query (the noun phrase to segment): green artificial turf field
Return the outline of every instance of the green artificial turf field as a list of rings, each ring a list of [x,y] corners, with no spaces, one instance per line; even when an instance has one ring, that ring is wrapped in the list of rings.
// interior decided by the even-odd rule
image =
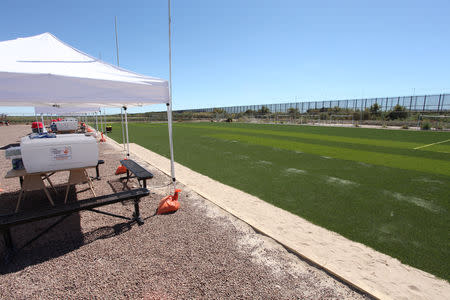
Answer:
[[[449,212],[450,208],[450,132],[436,132],[327,127],[215,123],[176,123],[174,127],[174,145],[176,161],[198,172],[249,193],[312,222],[396,258],[405,263],[449,280],[450,256]],[[169,158],[167,124],[129,124],[129,140]],[[120,124],[115,124],[113,133],[109,135],[121,143]]]

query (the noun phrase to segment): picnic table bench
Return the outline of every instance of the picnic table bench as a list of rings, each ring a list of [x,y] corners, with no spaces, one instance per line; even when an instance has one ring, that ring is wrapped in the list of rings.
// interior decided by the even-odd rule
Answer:
[[[9,251],[12,252],[14,248],[10,231],[10,227],[17,225],[54,217],[59,216],[63,216],[56,222],[32,239],[18,250],[22,249],[40,237],[73,213],[86,210],[132,221],[136,221],[140,226],[144,223],[140,215],[139,206],[139,202],[141,198],[149,195],[151,193],[145,188],[139,188],[133,190],[125,191],[108,195],[101,196],[69,203],[57,205],[49,208],[36,211],[26,211],[5,215],[0,215],[0,231],[3,233],[5,244]],[[134,207],[135,209],[132,218],[98,210],[94,208],[125,201],[125,200],[134,199]]]
[[[153,174],[144,168],[134,161],[130,159],[126,159],[120,161],[121,164],[126,167],[127,171],[127,176],[125,177],[120,178],[129,180],[131,178],[137,178],[139,182],[139,184],[142,179],[143,183],[142,187],[145,188],[147,187],[146,180],[149,179],[153,178]],[[130,176],[130,172],[134,174],[134,176]]]

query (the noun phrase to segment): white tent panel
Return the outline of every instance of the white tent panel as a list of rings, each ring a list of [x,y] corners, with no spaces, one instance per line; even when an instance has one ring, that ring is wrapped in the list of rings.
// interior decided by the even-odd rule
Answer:
[[[17,106],[68,104],[72,106],[86,106],[82,103],[100,106],[144,105],[169,102],[168,82],[162,79],[145,76],[113,66],[90,56],[60,41],[49,32],[35,36],[0,42],[0,105]]]
[[[99,112],[101,108],[97,107],[64,107],[44,106],[39,106],[34,108],[35,112],[35,114],[54,114],[58,115],[71,114],[81,114]]]

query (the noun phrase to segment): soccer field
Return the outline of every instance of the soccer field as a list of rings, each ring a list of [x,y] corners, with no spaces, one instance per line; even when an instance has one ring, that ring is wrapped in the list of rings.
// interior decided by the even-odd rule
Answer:
[[[396,258],[405,263],[449,280],[450,260],[450,217],[450,132],[436,132],[350,128],[220,123],[176,123],[174,127],[174,145],[176,161],[200,173],[254,195],[266,201],[300,216],[314,223]],[[129,140],[169,158],[167,124],[129,124]],[[113,132],[110,136],[122,143],[120,124],[115,124]]]

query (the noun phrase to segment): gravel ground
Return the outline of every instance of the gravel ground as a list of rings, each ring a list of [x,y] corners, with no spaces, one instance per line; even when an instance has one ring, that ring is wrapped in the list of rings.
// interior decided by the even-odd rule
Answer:
[[[7,265],[0,263],[0,299],[57,299],[61,298],[70,299],[181,299],[192,298],[299,299],[358,299],[367,298],[320,270],[308,264],[290,253],[271,239],[257,233],[250,227],[201,197],[185,186],[179,185],[182,190],[180,210],[174,214],[159,216],[154,215],[159,199],[168,194],[170,179],[157,169],[142,162],[155,176],[147,183],[152,194],[141,201],[141,213],[146,223],[141,226],[124,222],[124,220],[90,212],[83,212],[72,215],[41,238],[25,248]],[[29,126],[0,127],[0,188],[5,189],[0,195],[0,213],[7,213],[14,209],[19,189],[19,179],[4,179],[4,175],[11,167],[11,162],[5,159],[3,153],[7,145],[17,143],[18,139],[29,132]],[[107,144],[100,144],[100,159],[106,160],[100,169],[102,180],[93,182],[97,195],[107,194],[139,186],[135,180],[123,185],[113,173],[123,155]],[[12,233],[15,246],[20,246],[57,219],[51,219],[13,227]],[[30,192],[22,203],[21,210],[31,210],[50,205],[43,192]],[[57,186],[58,195],[51,191],[55,201],[61,203],[65,194],[63,184],[68,178],[68,172],[59,172],[51,178]],[[132,203],[120,203],[101,208],[105,211],[130,216],[133,210]],[[70,202],[93,197],[85,184],[71,189]],[[0,258],[5,254],[4,240],[0,240]],[[91,168],[90,173],[94,176],[95,170]]]

